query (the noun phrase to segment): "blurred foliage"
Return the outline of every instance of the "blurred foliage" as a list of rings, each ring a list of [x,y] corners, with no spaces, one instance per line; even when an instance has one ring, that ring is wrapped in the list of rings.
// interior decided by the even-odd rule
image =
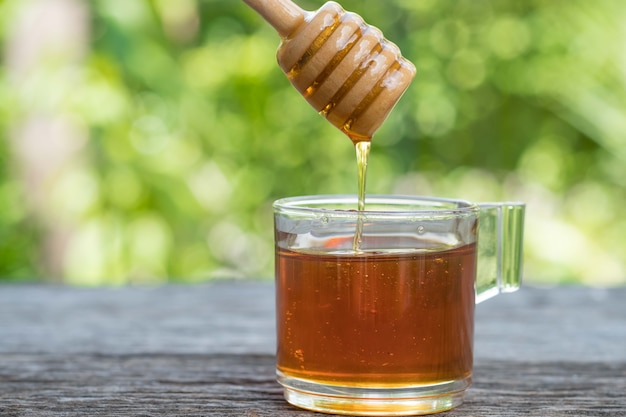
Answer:
[[[300,194],[356,192],[356,171],[352,143],[315,113],[291,86],[274,61],[279,40],[274,31],[240,0],[96,0],[89,2],[92,35],[84,62],[62,70],[44,66],[17,89],[6,76],[0,79],[0,127],[5,137],[13,120],[43,107],[67,115],[88,133],[83,162],[68,164],[50,185],[52,199],[47,211],[73,225],[73,232],[62,260],[65,282],[86,285],[173,281],[193,282],[218,277],[272,277],[273,258],[271,202],[276,198]],[[479,201],[513,199],[528,202],[525,259],[527,280],[545,283],[581,282],[594,285],[626,284],[626,219],[620,208],[626,204],[626,10],[621,0],[455,0],[343,0],[343,8],[357,12],[384,32],[418,68],[417,78],[374,139],[368,176],[368,192],[428,194]],[[6,141],[0,141],[0,277],[48,276],[39,252],[45,230],[33,220]],[[11,17],[19,12],[24,0],[5,0],[0,6],[3,40],[11,30]],[[298,2],[309,11],[321,7],[321,1]]]

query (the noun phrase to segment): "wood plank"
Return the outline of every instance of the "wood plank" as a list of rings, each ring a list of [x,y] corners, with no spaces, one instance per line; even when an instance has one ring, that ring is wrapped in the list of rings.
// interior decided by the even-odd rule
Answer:
[[[105,416],[157,416],[186,415],[301,417],[317,415],[290,406],[282,399],[282,391],[274,379],[274,357],[267,355],[165,355],[161,354],[115,355],[42,355],[17,353],[1,355],[0,363],[0,415],[8,417],[76,415]],[[626,363],[619,364],[556,362],[529,363],[502,361],[479,361],[476,365],[473,385],[468,392],[465,405],[444,415],[449,417],[464,416],[626,416]]]
[[[156,416],[169,415],[202,416],[313,416],[286,404],[274,379],[274,322],[272,282],[222,282],[195,286],[168,286],[152,288],[91,289],[33,285],[0,285],[0,416]],[[466,404],[445,416],[626,416],[626,288],[604,289],[578,287],[526,288],[515,294],[499,297],[477,306],[475,383],[468,392]]]
[[[105,354],[152,353],[185,353],[194,354],[227,353],[273,354],[275,349],[274,332],[274,296],[273,283],[268,281],[254,282],[229,281],[190,286],[181,286],[105,288],[76,288],[39,285],[0,285],[0,352],[100,353]],[[626,361],[626,287],[610,289],[579,287],[559,287],[547,289],[526,287],[516,293],[503,295],[476,306],[475,356],[480,359],[535,361]]]

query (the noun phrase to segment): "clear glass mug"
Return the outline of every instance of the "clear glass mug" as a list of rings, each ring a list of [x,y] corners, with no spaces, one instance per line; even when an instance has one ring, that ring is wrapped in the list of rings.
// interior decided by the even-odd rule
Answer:
[[[470,385],[472,375],[474,315],[475,304],[502,292],[519,289],[525,205],[521,203],[476,204],[464,201],[412,196],[367,196],[365,212],[356,212],[357,198],[350,195],[287,197],[274,203],[276,261],[277,378],[289,403],[310,410],[334,414],[381,416],[428,414],[448,410],[462,403],[464,392]],[[355,251],[354,238],[357,227],[362,229],[360,246]]]

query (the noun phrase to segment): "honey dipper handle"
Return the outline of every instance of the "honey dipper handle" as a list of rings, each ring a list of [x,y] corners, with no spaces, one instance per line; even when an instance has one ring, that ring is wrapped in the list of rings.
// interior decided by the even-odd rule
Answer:
[[[247,4],[263,17],[278,33],[281,38],[286,38],[291,34],[303,23],[306,12],[290,0],[243,0]]]

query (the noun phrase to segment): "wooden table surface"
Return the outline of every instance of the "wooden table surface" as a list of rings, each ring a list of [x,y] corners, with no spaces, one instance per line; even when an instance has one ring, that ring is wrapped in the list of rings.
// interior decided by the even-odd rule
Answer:
[[[274,328],[273,283],[229,281],[193,286],[168,286],[149,288],[86,289],[41,285],[0,285],[0,417],[25,416],[297,416],[322,415],[293,408],[282,399],[282,392],[274,379]],[[626,288],[604,289],[579,287],[525,288],[516,293],[500,296],[477,306],[474,381],[462,406],[441,416],[626,416]]]

